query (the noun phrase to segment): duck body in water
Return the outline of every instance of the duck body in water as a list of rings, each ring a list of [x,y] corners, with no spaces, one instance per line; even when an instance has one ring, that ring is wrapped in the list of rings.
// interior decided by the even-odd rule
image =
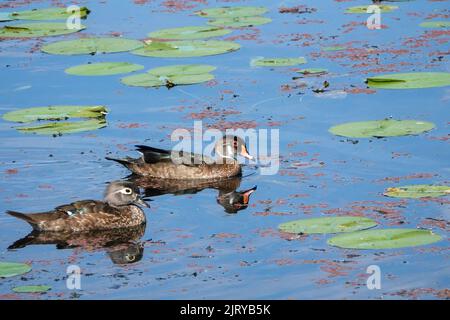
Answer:
[[[148,177],[166,179],[217,179],[234,177],[242,174],[241,164],[237,161],[237,156],[240,155],[251,160],[254,158],[249,154],[244,140],[235,136],[223,136],[216,144],[214,149],[217,157],[214,159],[201,155],[182,151],[174,151],[159,149],[147,146],[137,145],[137,150],[143,155],[136,159],[128,157],[124,159],[116,159],[107,157],[106,159],[115,161],[123,165],[137,175]]]
[[[146,220],[145,214],[139,206],[143,206],[148,207],[148,204],[141,199],[139,191],[132,183],[124,181],[117,181],[109,184],[105,193],[104,201],[92,200],[84,200],[65,205],[60,206],[51,211],[46,212],[26,214],[13,211],[7,211],[8,214],[25,221],[32,226],[33,230],[39,231],[58,232],[82,232],[133,227],[145,224]]]

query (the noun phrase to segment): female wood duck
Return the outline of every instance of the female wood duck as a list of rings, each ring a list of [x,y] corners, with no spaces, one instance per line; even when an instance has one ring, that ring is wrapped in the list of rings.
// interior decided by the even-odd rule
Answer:
[[[32,226],[34,230],[42,231],[61,232],[83,232],[99,230],[104,230],[137,226],[145,224],[146,220],[144,212],[138,205],[149,207],[140,197],[139,191],[131,182],[117,181],[109,184],[105,193],[104,201],[88,200],[79,201],[66,205],[59,206],[52,211],[40,213],[27,214],[11,211],[7,211],[8,214],[28,222]]]
[[[215,145],[216,160],[202,155],[180,151],[174,151],[164,150],[146,146],[137,145],[137,150],[143,155],[139,158],[135,159],[128,157],[124,159],[116,159],[107,157],[106,159],[115,161],[120,163],[136,174],[142,176],[164,179],[208,179],[227,178],[241,175],[241,165],[237,160],[237,156],[240,155],[251,160],[254,158],[249,154],[244,140],[236,136],[227,136],[222,137]]]

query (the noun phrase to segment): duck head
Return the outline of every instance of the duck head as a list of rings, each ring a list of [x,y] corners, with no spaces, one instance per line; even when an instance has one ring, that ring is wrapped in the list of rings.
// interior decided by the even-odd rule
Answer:
[[[238,212],[238,211],[246,209],[248,207],[251,194],[257,190],[257,185],[252,188],[247,190],[241,191],[237,191],[235,190],[231,192],[225,193],[219,193],[219,196],[217,197],[217,201],[225,210],[225,212],[233,214]]]
[[[226,160],[228,159],[233,161],[237,161],[237,156],[240,155],[250,160],[255,159],[249,153],[247,149],[245,142],[242,138],[236,136],[230,135],[225,135],[216,143],[215,147],[215,151],[218,156],[222,159]]]
[[[146,207],[150,207],[140,196],[139,189],[135,185],[130,182],[124,181],[115,181],[110,183],[106,189],[104,199],[105,202],[114,207],[117,207],[131,205],[137,205]]]

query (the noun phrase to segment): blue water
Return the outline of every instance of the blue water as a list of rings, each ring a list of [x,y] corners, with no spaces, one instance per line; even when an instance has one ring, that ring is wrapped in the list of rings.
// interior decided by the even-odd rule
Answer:
[[[279,7],[297,5],[298,1],[240,1],[178,1],[194,7],[169,13],[164,1],[154,1],[141,5],[129,1],[79,2],[93,11],[83,23],[88,27],[81,34],[105,36],[118,31],[126,38],[145,39],[148,32],[163,28],[205,24],[206,20],[191,13],[201,8],[226,5],[259,5],[268,7],[272,23],[251,29],[238,30],[222,38],[248,34],[257,36],[235,40],[243,47],[237,52],[208,57],[172,59],[139,57],[128,53],[90,56],[57,56],[44,54],[31,48],[59,40],[77,38],[80,34],[22,41],[4,40],[0,41],[0,113],[27,107],[67,104],[80,105],[105,105],[109,110],[107,127],[97,131],[54,137],[21,134],[12,128],[14,124],[0,120],[0,261],[31,262],[33,269],[29,274],[0,280],[0,298],[155,299],[386,299],[411,298],[436,299],[447,297],[449,284],[448,225],[449,215],[448,196],[435,201],[403,200],[382,197],[384,188],[406,184],[449,184],[448,110],[450,94],[449,87],[409,90],[377,90],[373,93],[341,94],[354,88],[365,89],[364,78],[387,71],[374,71],[387,65],[395,72],[426,71],[449,72],[448,53],[449,33],[427,38],[423,46],[412,48],[402,45],[407,38],[419,39],[432,30],[417,26],[430,14],[448,14],[448,2],[419,1],[388,3],[401,7],[394,12],[382,14],[382,23],[388,29],[370,30],[360,24],[348,33],[344,24],[365,22],[367,16],[344,14],[345,8],[370,3],[366,1],[301,1],[304,5],[318,9],[315,13],[295,14],[278,12]],[[108,248],[85,246],[60,250],[53,245],[36,245],[12,251],[6,248],[31,230],[28,225],[5,214],[6,210],[29,212],[45,211],[62,204],[84,199],[101,199],[106,182],[126,177],[129,171],[103,157],[134,155],[133,146],[139,144],[171,148],[170,133],[177,128],[193,128],[191,113],[203,112],[207,106],[218,112],[231,109],[241,113],[203,119],[203,125],[214,125],[221,121],[240,122],[255,121],[257,129],[276,128],[280,130],[281,171],[271,176],[262,175],[255,166],[246,166],[239,189],[259,187],[251,197],[249,208],[230,215],[216,202],[217,190],[207,189],[195,194],[176,195],[168,194],[153,198],[146,212],[148,220],[145,233],[140,240],[144,247],[143,257],[135,264],[115,265],[109,257]],[[327,245],[328,235],[286,238],[277,231],[278,224],[295,219],[344,214],[361,214],[374,219],[383,227],[430,228],[445,239],[429,246],[383,250],[344,250]],[[217,83],[155,89],[133,88],[119,83],[120,76],[96,77],[78,77],[64,74],[65,68],[84,62],[124,61],[142,64],[148,69],[169,64],[204,63],[218,66],[214,73]],[[328,127],[344,122],[384,119],[388,117],[435,122],[436,129],[422,135],[383,139],[359,139],[357,144],[329,134]],[[257,57],[305,57],[309,62],[299,68],[326,67],[331,73],[320,78],[307,78],[307,88],[295,88],[288,92],[281,90],[283,85],[296,86],[294,68],[251,68],[250,59]],[[410,50],[403,54],[388,52],[350,59],[347,51],[322,52],[321,47],[342,45],[357,49]],[[53,289],[44,295],[10,295],[12,286],[44,283]],[[74,291],[66,288],[66,267],[73,264],[80,265],[82,272],[82,289]],[[381,268],[381,290],[368,290],[366,267],[375,264]],[[338,98],[318,97],[310,89],[320,86],[325,79],[330,83],[330,90],[341,92]],[[50,1],[33,1],[9,11],[52,6]],[[428,218],[443,220],[443,224],[427,224]],[[341,58],[335,58],[340,52],[347,53]],[[397,182],[384,178],[400,177]],[[367,67],[352,66],[367,62]],[[431,61],[441,54],[442,60]],[[304,18],[311,22],[299,24]]]

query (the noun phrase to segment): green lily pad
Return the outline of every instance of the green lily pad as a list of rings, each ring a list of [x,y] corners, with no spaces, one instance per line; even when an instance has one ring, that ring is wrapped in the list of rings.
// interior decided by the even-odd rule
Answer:
[[[188,27],[184,27],[164,29],[153,32],[148,35],[152,38],[163,39],[185,40],[196,39],[200,39],[214,37],[222,36],[231,33],[232,31],[218,27],[208,26],[192,26]]]
[[[272,22],[272,19],[266,17],[254,16],[250,16],[248,17],[244,17],[218,18],[214,20],[209,20],[207,24],[210,25],[215,26],[235,28],[251,27],[256,26],[263,25]]]
[[[363,217],[342,216],[340,217],[327,217],[297,220],[281,224],[278,227],[280,231],[299,234],[324,234],[328,233],[351,232],[371,228],[377,225],[377,223],[371,219]]]
[[[431,21],[427,22],[423,22],[419,24],[419,26],[427,28],[446,28],[450,27],[450,21]]]
[[[31,271],[31,267],[27,264],[10,262],[0,262],[0,278],[5,278],[24,274],[30,271]]]
[[[15,122],[26,123],[42,120],[64,120],[70,118],[100,118],[105,116],[109,111],[103,106],[48,106],[46,107],[39,107],[23,109],[9,112],[3,115],[4,120]]]
[[[73,33],[85,29],[85,26],[81,25],[79,29],[67,29],[66,23],[48,22],[38,23],[28,23],[18,24],[7,26],[0,28],[0,38],[27,38],[40,37],[55,36]]]
[[[384,195],[389,197],[402,198],[417,198],[434,197],[438,197],[448,195],[450,195],[450,186],[426,185],[406,185],[408,186],[393,187],[386,189]]]
[[[332,127],[328,130],[333,134],[340,136],[355,138],[382,137],[402,136],[419,134],[433,129],[436,126],[430,122],[415,120],[397,120],[388,119],[384,120],[355,122],[346,123]]]
[[[26,286],[22,286],[14,287],[12,290],[17,293],[43,293],[48,291],[52,288],[50,286],[42,285],[30,285]]]
[[[14,20],[11,16],[10,13],[4,12],[0,12],[0,22],[4,22]]]
[[[84,38],[80,39],[63,41],[52,43],[42,47],[42,51],[49,54],[70,55],[91,54],[124,52],[134,50],[144,46],[142,42],[136,40],[123,38]]]
[[[275,67],[292,66],[300,64],[304,64],[308,61],[303,57],[293,58],[264,58],[260,57],[262,58],[256,58],[251,60],[251,66]]]
[[[128,73],[140,70],[144,68],[144,66],[136,64],[124,62],[108,62],[106,63],[100,63],[86,64],[70,67],[64,71],[68,74],[82,76],[96,76],[111,75]]]
[[[322,47],[322,50],[325,51],[339,51],[347,49],[346,47],[340,46],[330,46],[326,47]]]
[[[55,136],[64,134],[75,133],[100,129],[107,126],[107,123],[105,119],[93,119],[89,120],[80,121],[72,122],[51,122],[40,125],[34,126],[20,127],[16,127],[17,130],[25,133],[29,133],[43,135],[53,135]]]
[[[430,244],[442,240],[442,237],[428,230],[408,229],[374,229],[344,234],[335,236],[326,242],[330,245],[342,248],[355,249],[385,249],[410,247]]]
[[[367,8],[370,6],[366,5],[363,5],[365,6],[357,6],[351,7],[346,9],[345,13],[367,13]],[[399,6],[383,5],[378,5],[379,9],[380,7],[380,12],[383,13],[391,12],[399,8],[397,7]]]
[[[36,9],[24,11],[16,12],[9,13],[12,18],[18,20],[65,20],[74,14],[74,11],[68,13],[65,7],[63,8],[56,8]],[[89,9],[85,7],[81,7],[79,11],[80,18],[86,18],[89,13]]]
[[[245,17],[262,15],[268,11],[265,7],[241,6],[236,6],[232,7],[220,7],[203,9],[194,13],[198,15],[204,17],[220,18],[235,17]]]
[[[304,75],[321,75],[327,73],[328,71],[327,69],[319,68],[308,68],[306,69],[302,69],[296,72],[303,74]]]
[[[168,42],[152,41],[148,41],[147,44],[143,47],[133,51],[131,53],[138,55],[152,57],[166,57],[170,58],[181,57],[193,57],[215,55],[234,51],[239,49],[240,45],[236,43],[228,41],[206,40],[187,40],[183,41],[172,41]]]
[[[214,79],[214,75],[208,73],[198,74],[181,74],[166,76],[159,76],[148,73],[139,74],[126,77],[121,79],[121,82],[125,84],[130,86],[145,87],[153,87],[166,86],[170,87],[176,85],[180,85],[195,84],[209,81]]]
[[[165,75],[165,76],[185,74],[186,75],[192,75],[199,74],[208,73],[216,69],[216,67],[210,65],[200,64],[190,64],[186,65],[172,65],[154,68],[147,72],[151,74],[157,76]]]
[[[407,89],[426,88],[435,87],[450,86],[450,73],[444,72],[415,72],[413,73],[403,73],[389,74],[383,75],[367,78],[367,85],[372,88],[393,89]]]

